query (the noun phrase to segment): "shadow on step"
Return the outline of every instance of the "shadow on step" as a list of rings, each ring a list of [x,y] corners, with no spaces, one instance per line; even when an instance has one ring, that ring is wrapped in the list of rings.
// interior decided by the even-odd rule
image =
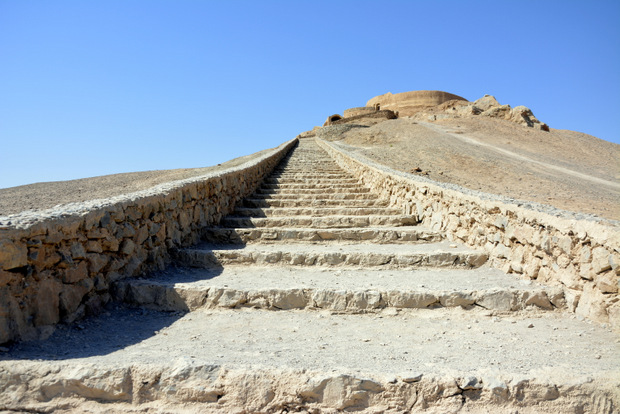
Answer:
[[[107,304],[102,314],[88,317],[69,325],[58,325],[50,337],[44,340],[24,342],[13,345],[8,352],[0,352],[0,361],[25,360],[39,360],[58,361],[108,355],[125,348],[137,345],[154,336],[180,319],[188,313],[188,299],[180,297],[176,290],[166,288],[167,284],[173,287],[175,283],[192,282],[199,280],[208,280],[216,277],[222,273],[223,267],[215,265],[210,267],[207,271],[195,272],[191,270],[171,266],[162,271],[154,272],[142,280],[146,282],[158,281],[159,289],[130,289],[139,279],[127,279],[119,281],[112,286],[111,293],[115,301]],[[160,306],[165,303],[171,306]],[[145,294],[150,299],[145,300]]]
[[[85,319],[68,326],[58,326],[55,332],[46,340],[25,342],[14,345],[9,352],[0,353],[0,361],[25,360],[38,360],[57,361],[107,355],[144,341],[153,336],[159,331],[171,325],[183,316],[186,312],[166,312],[132,308],[118,303],[110,303],[103,314]]]

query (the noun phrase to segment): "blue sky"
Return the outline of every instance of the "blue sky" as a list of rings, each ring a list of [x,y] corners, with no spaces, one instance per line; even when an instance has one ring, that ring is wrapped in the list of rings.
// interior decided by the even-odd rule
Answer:
[[[135,171],[208,166],[275,146],[324,121],[327,116],[357,106],[382,93],[425,89],[448,91],[472,100],[491,93],[503,104],[529,106],[540,120],[554,128],[577,130],[620,144],[620,1],[364,1],[208,1],[170,0],[42,1],[0,0],[0,187]]]

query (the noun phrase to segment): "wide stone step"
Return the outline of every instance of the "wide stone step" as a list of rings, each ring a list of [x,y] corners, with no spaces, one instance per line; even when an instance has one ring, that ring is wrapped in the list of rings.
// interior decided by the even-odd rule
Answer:
[[[359,180],[349,177],[351,176],[341,175],[331,177],[327,177],[323,175],[317,175],[307,176],[296,175],[292,175],[284,177],[280,176],[279,177],[271,176],[265,179],[264,183],[271,184],[281,184],[310,183],[319,184],[342,183],[359,183]]]
[[[341,168],[338,164],[331,159],[327,160],[323,159],[309,159],[303,162],[292,160],[290,160],[287,162],[280,164],[279,168],[299,168],[310,169],[314,167],[320,168],[337,169]]]
[[[256,190],[254,194],[265,194],[269,195],[273,194],[290,195],[316,195],[320,196],[334,194],[332,193],[341,194],[366,194],[371,192],[370,189],[357,185],[353,187],[343,188],[334,187],[330,188],[329,187],[309,188],[295,188],[287,187],[274,189],[261,187]]]
[[[177,261],[184,266],[209,268],[237,264],[312,266],[341,267],[353,266],[370,267],[380,266],[386,268],[454,267],[475,268],[485,263],[488,257],[486,253],[472,250],[444,242],[424,244],[346,244],[334,245],[293,243],[284,245],[280,244],[254,244],[232,246],[204,244],[193,248],[182,249],[177,252]]]
[[[330,183],[316,183],[312,182],[300,183],[282,183],[278,184],[268,183],[263,183],[260,188],[264,190],[304,190],[321,190],[325,191],[336,190],[340,191],[344,190],[364,188],[363,185],[357,182],[348,183],[334,181]]]
[[[343,178],[350,179],[354,178],[352,175],[342,170],[337,172],[329,173],[319,173],[309,170],[304,171],[295,173],[286,171],[282,172],[277,172],[274,170],[269,177],[278,179],[279,178],[311,178],[322,179],[320,178],[329,179],[336,179]]]
[[[254,199],[258,198],[278,200],[374,200],[378,199],[378,195],[371,193],[348,193],[339,192],[337,193],[309,194],[302,193],[298,194],[283,194],[279,193],[269,194],[255,193],[250,197]]]
[[[345,228],[375,226],[391,226],[393,227],[415,225],[418,221],[416,217],[408,215],[379,215],[353,216],[335,215],[333,216],[318,217],[306,216],[282,217],[243,217],[227,216],[221,220],[221,226],[238,228],[247,227],[307,227],[319,229],[330,228]]]
[[[289,216],[310,216],[315,217],[319,216],[342,215],[346,216],[361,215],[397,215],[401,214],[401,209],[384,207],[356,207],[352,208],[342,207],[316,207],[294,208],[249,208],[239,207],[232,213],[236,216],[249,217],[266,217]]]
[[[298,168],[277,168],[277,167],[273,170],[272,174],[276,175],[280,173],[295,174],[306,174],[310,173],[315,174],[342,174],[346,172],[340,168],[322,168],[318,167]]]
[[[342,314],[335,312],[281,311],[273,312],[257,309],[214,309],[188,313],[151,311],[118,307],[101,316],[81,321],[79,326],[57,330],[47,341],[24,343],[0,355],[0,407],[10,412],[69,412],[278,412],[378,412],[481,413],[614,413],[620,405],[620,348],[616,345],[617,337],[605,328],[556,312],[522,312],[506,315],[480,308],[405,309],[398,312],[391,308],[373,314]]]
[[[305,207],[314,207],[318,206],[325,207],[355,207],[364,208],[377,206],[378,207],[383,207],[388,206],[387,200],[381,199],[370,199],[362,200],[358,199],[346,200],[332,200],[324,199],[320,200],[307,198],[302,200],[292,199],[285,199],[255,198],[243,199],[243,205],[252,208],[261,208],[280,207],[284,208]]]
[[[310,228],[210,228],[205,230],[203,234],[203,240],[213,243],[237,244],[254,243],[266,243],[283,241],[292,242],[368,242],[383,244],[388,243],[411,243],[438,242],[444,239],[443,233],[438,232],[417,226],[409,226],[407,227],[372,227],[337,229],[333,228],[322,229]]]
[[[566,307],[562,289],[539,286],[528,281],[517,279],[498,270],[487,267],[471,270],[446,269],[442,270],[343,270],[283,267],[275,270],[271,267],[230,266],[224,269],[205,270],[201,269],[171,268],[145,279],[132,279],[119,282],[114,286],[115,299],[132,305],[167,311],[192,311],[202,308],[233,308],[248,307],[272,310],[288,310],[292,309],[325,310],[354,313],[380,310],[391,307],[400,309],[411,308],[470,307],[475,305],[487,309],[507,312],[521,310],[531,307],[546,310]]]

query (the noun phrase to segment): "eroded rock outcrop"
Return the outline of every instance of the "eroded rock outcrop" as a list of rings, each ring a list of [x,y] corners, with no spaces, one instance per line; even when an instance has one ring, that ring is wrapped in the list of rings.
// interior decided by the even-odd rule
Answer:
[[[530,108],[523,106],[518,106],[513,108],[509,105],[503,105],[498,102],[494,96],[486,95],[485,96],[473,102],[461,100],[449,100],[431,108],[416,112],[412,117],[422,120],[435,120],[451,118],[457,118],[477,116],[484,116],[506,120],[529,127],[540,129],[545,131],[549,131],[549,126],[536,118]]]

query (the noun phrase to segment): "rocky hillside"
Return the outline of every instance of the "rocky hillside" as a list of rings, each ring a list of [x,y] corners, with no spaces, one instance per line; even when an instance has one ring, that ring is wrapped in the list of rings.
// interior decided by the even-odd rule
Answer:
[[[392,120],[378,118],[358,119],[350,123],[324,127],[313,131],[318,137],[347,144],[357,151],[378,162],[398,170],[426,176],[437,181],[457,184],[470,189],[507,196],[515,199],[544,204],[560,209],[591,214],[614,220],[620,220],[620,146],[583,133],[550,128],[536,118],[529,108],[522,106],[513,107],[501,104],[492,96],[487,95],[473,102],[451,99],[434,106],[427,106],[412,114]]]

